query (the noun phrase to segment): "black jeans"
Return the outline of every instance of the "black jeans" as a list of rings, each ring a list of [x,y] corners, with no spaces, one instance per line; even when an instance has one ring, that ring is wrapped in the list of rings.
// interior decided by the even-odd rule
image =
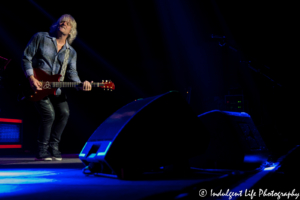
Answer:
[[[53,95],[50,95],[41,100],[34,103],[39,113],[41,118],[38,136],[38,142],[39,144],[48,145],[51,143],[56,143],[58,144],[61,138],[62,133],[67,123],[69,116],[69,109],[68,104],[66,100],[66,96],[63,92],[62,94],[57,96]]]

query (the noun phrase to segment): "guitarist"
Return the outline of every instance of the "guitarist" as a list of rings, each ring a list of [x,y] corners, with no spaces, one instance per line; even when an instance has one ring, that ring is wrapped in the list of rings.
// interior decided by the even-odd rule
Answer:
[[[29,81],[31,88],[36,91],[42,90],[42,85],[34,76],[33,68],[38,68],[50,75],[60,74],[66,54],[66,50],[68,49],[69,55],[65,61],[67,66],[65,76],[72,81],[76,82],[80,82],[76,68],[76,61],[77,55],[75,50],[70,45],[76,37],[77,33],[76,27],[77,25],[75,20],[71,15],[65,14],[59,18],[57,22],[52,25],[49,32],[39,32],[32,37],[25,49],[22,61],[22,69]],[[57,160],[62,160],[62,157],[58,147],[62,133],[67,123],[69,115],[69,108],[66,100],[66,96],[62,90],[58,88],[55,95],[50,95],[41,100],[34,102],[34,104],[40,115],[41,119],[37,141],[38,143],[38,151],[35,160],[42,160],[46,161]],[[84,81],[79,89],[85,91],[90,91],[92,87],[89,81]]]

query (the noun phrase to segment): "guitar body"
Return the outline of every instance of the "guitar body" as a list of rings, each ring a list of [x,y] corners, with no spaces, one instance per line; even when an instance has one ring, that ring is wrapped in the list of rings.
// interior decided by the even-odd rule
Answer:
[[[56,93],[57,88],[51,88],[50,83],[51,82],[59,82],[59,80],[61,76],[60,74],[56,75],[49,75],[45,72],[42,70],[38,68],[34,68],[34,77],[38,80],[43,83],[42,88],[42,90],[39,90],[35,91],[31,88],[29,88],[26,95],[25,96],[28,100],[33,101],[38,101],[46,97],[47,96],[52,94],[55,95]]]

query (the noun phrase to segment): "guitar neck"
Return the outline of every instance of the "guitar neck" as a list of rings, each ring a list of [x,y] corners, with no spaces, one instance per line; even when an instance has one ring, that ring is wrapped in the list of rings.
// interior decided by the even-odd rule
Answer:
[[[47,84],[52,88],[71,88],[78,87],[83,83],[79,82],[43,82],[43,86],[47,85]],[[103,83],[99,82],[95,82],[91,83],[91,86],[94,87],[102,87],[106,85],[106,84],[104,81]]]

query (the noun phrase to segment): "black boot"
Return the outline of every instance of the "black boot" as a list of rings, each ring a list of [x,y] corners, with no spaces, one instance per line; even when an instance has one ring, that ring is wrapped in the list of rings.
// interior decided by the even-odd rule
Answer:
[[[38,142],[38,150],[35,160],[38,161],[51,161],[52,159],[52,158],[49,152],[48,153],[48,149],[49,145],[44,143]]]
[[[58,145],[59,143],[57,142],[50,142],[50,148],[49,150],[51,155],[54,161],[55,160],[60,161],[62,160],[61,151],[60,153]]]

